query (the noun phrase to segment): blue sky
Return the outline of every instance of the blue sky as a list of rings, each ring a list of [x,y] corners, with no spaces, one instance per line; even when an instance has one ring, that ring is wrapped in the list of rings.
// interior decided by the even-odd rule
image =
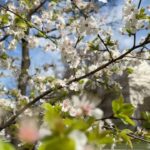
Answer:
[[[34,70],[36,68],[40,68],[43,64],[48,63],[50,64],[51,63],[55,64],[57,69],[57,72],[61,72],[63,69],[63,67],[61,63],[61,57],[59,51],[45,52],[40,48],[35,48],[31,50],[30,51],[30,56],[31,60],[30,73],[31,75],[35,73]],[[109,21],[121,20],[122,14],[121,16],[122,12],[123,0],[116,0],[114,6],[112,6],[112,3],[108,3],[107,5],[100,9],[100,13],[108,14],[109,17],[108,18]],[[120,24],[115,24],[114,28],[113,26],[114,38],[119,41],[120,45],[120,50],[131,47],[132,43],[132,39],[127,36],[122,36],[118,31],[119,27],[120,29]],[[13,88],[17,86],[16,84],[16,80],[10,77],[6,77],[8,78],[0,78],[0,83],[4,84],[8,88]],[[18,45],[16,50],[9,51],[9,54],[12,56],[17,56],[21,57],[21,48],[19,44]],[[137,33],[137,38],[138,40],[148,32],[149,31],[143,32],[144,31]],[[150,0],[143,0],[142,3],[142,7],[144,7],[150,5]],[[52,75],[54,71],[50,70],[45,74],[44,70],[41,75]],[[135,0],[136,3],[136,1],[138,2],[140,0]],[[42,42],[44,43],[44,39]],[[2,0],[1,3],[3,2]]]

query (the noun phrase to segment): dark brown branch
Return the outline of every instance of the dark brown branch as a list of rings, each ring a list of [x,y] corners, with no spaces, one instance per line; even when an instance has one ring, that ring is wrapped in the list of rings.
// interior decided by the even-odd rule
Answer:
[[[31,16],[35,13],[45,4],[47,0],[45,0],[39,4],[36,8],[31,9],[28,15]]]
[[[0,39],[0,42],[5,41],[3,40],[7,40],[5,39],[10,35],[6,35]]]
[[[17,117],[20,115],[27,109],[38,101],[42,98],[49,94],[54,90],[52,89],[50,89],[48,90],[35,98],[34,100],[30,102],[16,113],[16,115],[15,115],[8,120],[4,125],[0,127],[0,131],[5,128],[9,126],[14,123],[15,123]]]
[[[5,28],[9,28],[11,26],[9,25],[5,26],[0,27],[0,30],[4,30]]]
[[[149,34],[143,43],[140,44],[136,46],[131,48],[126,52],[120,56],[115,59],[112,60],[103,65],[92,71],[84,75],[77,78],[73,79],[66,84],[68,85],[72,84],[71,83],[80,81],[80,80],[90,76],[112,64],[113,63],[117,62],[117,61],[122,59],[123,58],[128,54],[134,50],[138,48],[142,47],[147,44],[150,43],[150,34]],[[50,89],[46,91],[45,92],[38,96],[30,102],[16,113],[16,115],[12,116],[4,125],[0,127],[0,131],[14,123],[18,116],[19,116],[27,109],[37,102],[42,98],[43,98],[47,95],[52,93],[54,90],[52,89]],[[65,87],[61,86],[60,86],[56,88],[58,89],[56,90],[59,90]]]

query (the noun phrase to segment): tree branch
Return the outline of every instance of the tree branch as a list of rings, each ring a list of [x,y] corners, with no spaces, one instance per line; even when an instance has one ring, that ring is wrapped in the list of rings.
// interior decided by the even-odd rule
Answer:
[[[143,43],[140,44],[136,46],[134,46],[128,50],[128,51],[116,58],[108,62],[94,70],[84,75],[70,81],[69,84],[73,82],[75,82],[85,78],[92,75],[101,70],[105,68],[111,64],[123,58],[128,54],[132,52],[134,50],[138,48],[142,47],[146,44],[150,43],[150,39],[148,38],[150,38],[150,34],[149,34]]]
[[[130,56],[126,56],[124,57],[131,58],[138,59],[150,61],[150,59],[142,58],[142,57]]]
[[[110,61],[101,66],[94,70],[84,75],[77,78],[75,78],[71,80],[66,84],[68,85],[72,84],[71,83],[80,81],[80,80],[90,76],[100,71],[110,65],[125,57],[125,56],[134,50],[138,48],[142,47],[147,44],[150,43],[150,33],[146,38],[144,42],[139,44],[139,45],[131,47],[133,48],[128,49],[128,51],[118,57],[117,58]],[[15,114],[17,115],[12,116],[4,125],[0,127],[0,131],[14,123],[18,116],[19,116],[27,109],[37,102],[42,98],[43,98],[47,95],[52,93],[52,92],[56,91],[56,89],[59,90],[65,87],[61,86],[57,86],[59,87],[55,88],[55,91],[54,89],[50,89],[46,91],[40,95],[38,96],[26,105]]]
[[[138,6],[138,10],[140,8],[142,0],[139,0]]]
[[[0,42],[4,41],[9,35],[6,35],[0,39]]]
[[[5,26],[2,26],[1,25],[0,30],[4,30],[5,28],[9,28],[11,26],[9,25]]]
[[[40,3],[37,7],[30,10],[29,15],[30,16],[31,16],[35,13],[45,4],[47,0],[44,0],[44,1]]]
[[[141,141],[148,143],[150,143],[150,141],[145,139],[143,138],[145,137],[138,136],[132,133],[129,133],[127,134],[128,136]],[[104,128],[111,130],[115,132],[117,132],[118,128],[117,131],[114,127],[104,126]]]

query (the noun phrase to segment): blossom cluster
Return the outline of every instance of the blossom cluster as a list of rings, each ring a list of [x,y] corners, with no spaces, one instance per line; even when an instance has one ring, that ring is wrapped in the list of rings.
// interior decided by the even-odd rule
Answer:
[[[137,32],[146,29],[150,29],[150,21],[149,12],[144,8],[139,6],[132,0],[125,1],[122,12],[123,14],[122,33],[134,37],[133,44],[128,47],[120,51],[120,43],[115,37],[119,31],[113,31],[109,24],[107,25],[106,16],[101,15],[101,7],[106,7],[109,1],[105,0],[92,1],[78,0],[54,0],[48,1],[32,0],[24,0],[16,1],[8,0],[6,6],[1,7],[0,12],[0,75],[4,80],[8,77],[15,81],[15,86],[11,88],[0,87],[0,130],[2,125],[6,123],[7,128],[3,130],[1,135],[10,141],[16,143],[16,147],[20,149],[26,149],[27,146],[31,149],[46,150],[50,148],[63,150],[62,148],[78,150],[92,150],[96,148],[101,148],[108,144],[114,145],[124,140],[132,147],[131,139],[129,136],[130,130],[120,130],[117,128],[110,128],[113,124],[108,118],[118,119],[125,124],[134,126],[135,122],[131,119],[135,109],[133,104],[136,108],[144,103],[143,99],[149,96],[149,73],[147,60],[149,60],[150,56],[148,44],[150,40],[149,36],[141,38],[138,46],[136,40]],[[41,59],[37,58],[36,64],[32,60],[40,50],[46,56]],[[125,78],[130,79],[130,84],[125,86],[119,81],[121,77],[124,77],[122,82],[126,82]],[[150,114],[146,112],[143,117],[147,119],[149,126]],[[129,90],[130,94],[124,102],[122,95],[126,94]],[[59,57],[59,62],[56,62],[54,57]],[[6,144],[0,141],[0,146]],[[107,113],[113,113],[109,116],[106,116]],[[53,53],[57,55],[48,56]],[[131,104],[125,102],[129,100]],[[15,134],[13,130],[18,131]],[[59,72],[58,66],[61,68]],[[139,89],[141,93],[137,92]]]
[[[92,116],[96,119],[101,119],[103,117],[103,113],[101,109],[97,108],[96,107],[94,103],[92,103],[92,100],[88,101],[86,96],[83,96],[82,99],[79,99],[79,97],[75,96],[74,95],[70,101],[68,100],[64,100],[61,105],[62,107],[62,111],[65,112],[69,112],[69,115],[73,117],[86,116]]]

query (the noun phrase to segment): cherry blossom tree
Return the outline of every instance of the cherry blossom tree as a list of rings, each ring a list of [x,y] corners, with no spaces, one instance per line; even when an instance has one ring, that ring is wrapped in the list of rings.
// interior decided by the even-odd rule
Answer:
[[[0,77],[4,79],[8,77],[14,80],[16,85],[12,88],[9,88],[5,85],[1,84],[0,91],[1,98],[0,99],[0,131],[1,135],[0,150],[29,149],[46,150],[50,149],[57,150],[88,150],[108,148],[113,149],[118,145],[124,142],[131,148],[133,148],[133,142],[140,141],[150,143],[149,134],[148,130],[150,121],[150,112],[139,106],[144,103],[143,98],[150,97],[148,93],[149,78],[144,73],[150,65],[147,62],[150,57],[149,51],[150,37],[149,29],[150,25],[149,6],[143,7],[142,0],[137,1],[129,0],[125,1],[122,10],[122,19],[108,21],[107,16],[102,13],[101,8],[108,4],[110,0],[99,0],[96,2],[92,0],[88,2],[83,0],[19,0],[0,2],[0,62],[1,72]],[[129,37],[132,44],[128,47],[121,50],[119,41],[114,38],[115,32],[111,28],[117,21],[120,25],[116,32],[125,38]],[[38,60],[43,66],[30,68],[33,63],[31,55],[32,51],[37,50],[32,57],[37,58],[36,54],[39,48],[45,53],[45,60]],[[56,59],[60,58],[59,63],[62,69],[59,69],[58,64],[50,60],[52,56],[46,59],[50,52],[56,53]],[[122,81],[126,82],[125,77],[130,77],[132,85],[128,88]],[[147,80],[146,84],[140,84],[141,78]],[[139,32],[147,33],[139,39]],[[138,86],[143,88],[140,93]],[[14,55],[17,50],[20,54]],[[129,94],[126,93],[129,88]],[[138,70],[138,67],[143,68]]]

